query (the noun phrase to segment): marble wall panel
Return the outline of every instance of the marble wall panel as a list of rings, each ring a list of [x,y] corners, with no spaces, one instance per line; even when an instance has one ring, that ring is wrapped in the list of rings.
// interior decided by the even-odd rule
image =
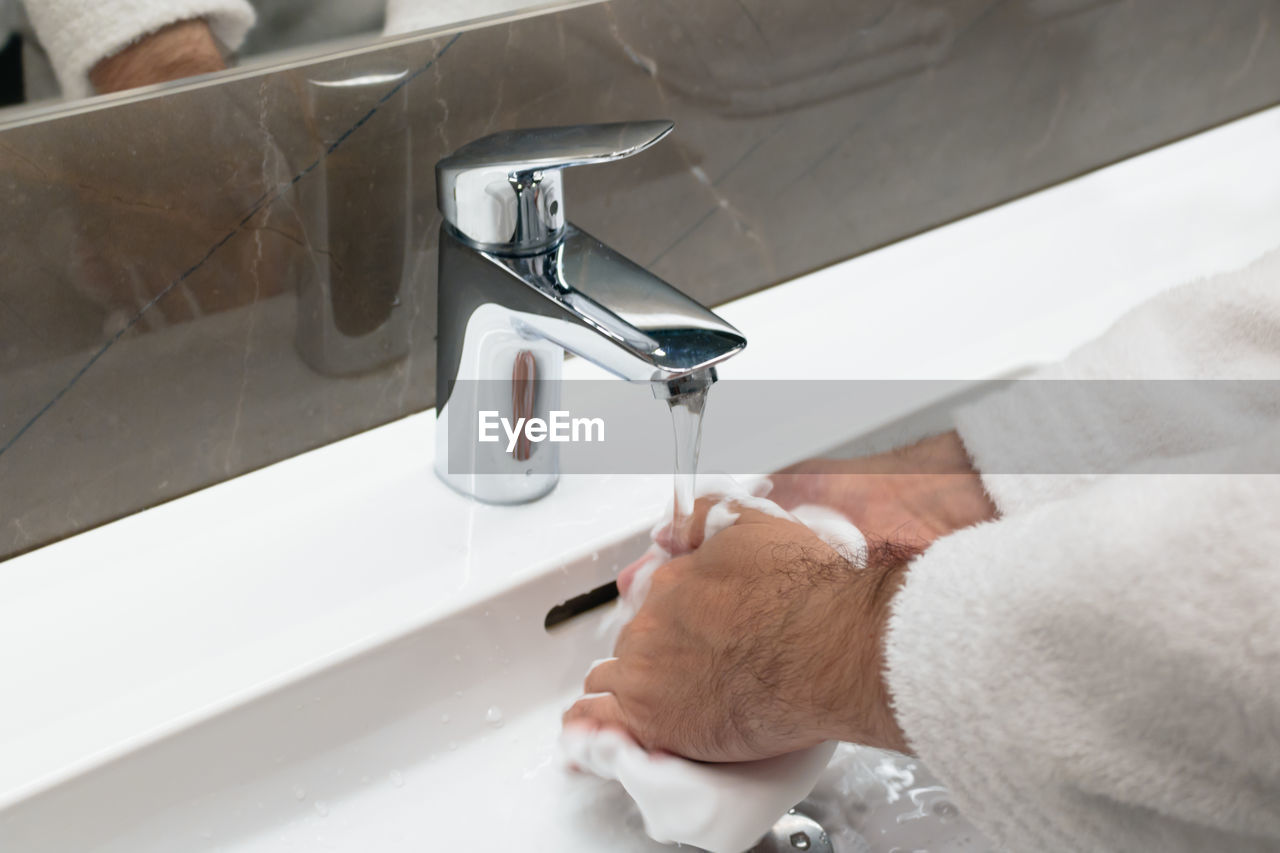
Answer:
[[[424,408],[433,404],[436,210],[432,164],[470,139],[505,128],[657,117],[675,119],[676,134],[640,157],[567,175],[567,209],[579,224],[710,305],[722,302],[996,204],[1280,101],[1280,0],[616,0],[495,24],[378,44],[313,61],[241,71],[136,97],[110,98],[41,116],[0,115],[0,559]]]

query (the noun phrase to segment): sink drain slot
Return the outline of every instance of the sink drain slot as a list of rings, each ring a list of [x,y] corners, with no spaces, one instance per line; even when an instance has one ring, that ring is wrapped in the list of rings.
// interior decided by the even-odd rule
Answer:
[[[554,606],[547,612],[543,626],[548,630],[590,611],[608,604],[617,599],[619,594],[616,582],[612,581],[608,583]]]

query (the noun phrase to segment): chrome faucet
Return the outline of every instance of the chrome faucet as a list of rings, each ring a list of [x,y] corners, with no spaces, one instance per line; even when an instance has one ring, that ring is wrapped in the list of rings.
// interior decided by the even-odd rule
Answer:
[[[503,131],[469,143],[436,164],[438,203],[443,216],[439,241],[436,471],[454,489],[488,503],[516,503],[537,499],[552,489],[558,478],[558,449],[555,443],[479,442],[481,412],[498,412],[514,424],[519,417],[543,417],[556,408],[565,349],[628,381],[650,383],[656,398],[668,399],[706,388],[716,380],[715,365],[742,350],[747,341],[735,328],[692,299],[567,221],[562,176],[563,168],[610,161],[637,154],[664,138],[674,127],[668,120]]]

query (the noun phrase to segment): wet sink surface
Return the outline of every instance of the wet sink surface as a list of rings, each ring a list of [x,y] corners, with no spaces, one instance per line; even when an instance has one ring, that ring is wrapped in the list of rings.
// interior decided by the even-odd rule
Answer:
[[[798,811],[817,820],[828,833],[834,853],[904,853],[927,850],[931,853],[982,853],[992,849],[986,839],[964,818],[943,785],[921,761],[909,756],[842,743],[812,794],[798,806]]]

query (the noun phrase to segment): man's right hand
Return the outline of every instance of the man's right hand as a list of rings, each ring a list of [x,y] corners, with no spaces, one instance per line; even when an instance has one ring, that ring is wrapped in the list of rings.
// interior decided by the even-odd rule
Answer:
[[[768,497],[787,510],[805,504],[825,505],[842,513],[871,540],[902,544],[919,549],[927,548],[934,540],[962,528],[996,517],[997,512],[954,430],[884,454],[848,460],[828,459],[808,459],[770,476],[774,486]]]
[[[598,663],[586,677],[585,695],[564,715],[566,725],[619,729],[650,751],[666,751],[700,761],[729,762],[763,759],[838,739],[902,752],[910,749],[896,719],[884,675],[884,636],[892,600],[908,569],[898,549],[871,549],[855,564],[800,522],[729,502],[733,523],[705,538],[707,516],[719,497],[699,499],[689,523],[694,549],[657,567],[636,617],[621,630],[612,658]],[[619,588],[626,596],[634,574],[619,577]]]

